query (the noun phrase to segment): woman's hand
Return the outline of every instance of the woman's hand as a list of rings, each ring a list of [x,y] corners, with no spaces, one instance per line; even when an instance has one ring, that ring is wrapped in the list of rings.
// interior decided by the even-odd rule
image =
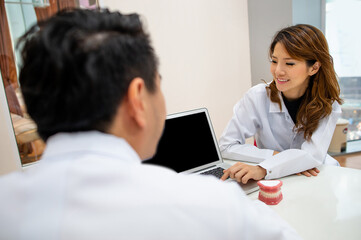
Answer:
[[[241,182],[245,185],[247,183],[249,179],[259,180],[264,178],[266,176],[267,172],[265,169],[259,166],[248,165],[248,164],[238,162],[226,170],[223,170],[224,174],[221,178],[221,180],[225,180],[229,177],[237,181],[237,182]]]
[[[317,169],[317,168],[313,168],[299,173],[296,174],[299,175],[304,175],[308,177],[315,176],[317,176],[320,171],[320,170]]]

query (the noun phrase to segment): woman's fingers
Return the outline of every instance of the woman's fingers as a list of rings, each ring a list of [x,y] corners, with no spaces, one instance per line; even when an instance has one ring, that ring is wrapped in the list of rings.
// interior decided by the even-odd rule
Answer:
[[[304,175],[308,177],[315,176],[319,175],[317,174],[320,173],[320,170],[316,168],[313,168],[308,170],[295,174],[299,176],[302,175]]]
[[[223,171],[224,173],[224,174],[221,178],[221,180],[225,180],[229,177],[233,179],[235,178],[235,174],[242,169],[242,165],[241,163],[237,163],[235,164],[229,168]]]

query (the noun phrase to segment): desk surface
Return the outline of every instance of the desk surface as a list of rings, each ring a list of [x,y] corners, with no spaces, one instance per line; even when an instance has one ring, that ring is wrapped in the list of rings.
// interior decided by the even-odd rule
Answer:
[[[294,175],[282,178],[283,184],[282,189],[283,199],[278,205],[270,207],[273,209],[291,225],[295,228],[302,238],[319,240],[322,239],[328,240],[333,239],[337,240],[342,239],[349,240],[354,239],[361,240],[361,170],[331,166],[321,166],[319,175],[316,177],[307,177]],[[258,199],[258,191],[247,195],[252,199]]]

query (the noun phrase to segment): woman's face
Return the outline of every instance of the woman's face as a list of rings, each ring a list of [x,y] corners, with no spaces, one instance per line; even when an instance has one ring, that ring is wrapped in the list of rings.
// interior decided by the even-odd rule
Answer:
[[[306,61],[293,59],[288,53],[282,43],[276,43],[272,56],[271,66],[270,69],[272,74],[278,90],[281,91],[286,99],[290,100],[294,100],[300,98],[305,92],[307,88],[309,81],[310,76],[314,74],[313,67],[307,67]]]

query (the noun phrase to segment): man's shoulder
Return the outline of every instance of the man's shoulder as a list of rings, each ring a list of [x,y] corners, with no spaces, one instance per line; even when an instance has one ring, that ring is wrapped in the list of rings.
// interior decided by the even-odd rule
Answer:
[[[45,164],[31,169],[27,172],[11,174],[5,177],[0,178],[0,196],[3,196],[4,205],[22,204],[23,199],[19,197],[25,194],[29,194],[29,200],[36,198],[35,193],[50,197],[50,192],[56,192],[59,197],[64,197],[65,192],[70,198],[79,194],[84,194],[94,199],[99,197],[99,202],[103,201],[102,195],[112,196],[113,200],[122,196],[123,200],[131,202],[135,200],[144,199],[140,201],[145,205],[163,204],[166,206],[170,203],[179,205],[185,207],[197,204],[208,206],[218,206],[218,204],[225,201],[231,204],[236,204],[235,200],[245,196],[237,184],[227,183],[220,181],[214,177],[197,175],[189,175],[179,174],[172,170],[159,166],[144,164],[105,164],[101,165],[97,168],[94,166],[82,166],[78,163],[74,163],[68,162],[68,164]],[[116,202],[112,202],[114,207],[119,207]]]
[[[187,195],[190,199],[203,201],[204,199],[208,199],[211,197],[221,200],[222,196],[229,195],[239,195],[241,196],[245,194],[241,190],[237,184],[230,182],[224,182],[212,176],[206,176],[195,174],[188,175],[175,173],[175,172],[166,168],[155,166],[143,166],[142,167],[145,172],[154,176],[147,184],[152,184],[154,188],[167,189],[165,192],[170,194],[170,196],[175,193]]]
[[[4,196],[0,210],[4,210],[0,219],[0,223],[6,221],[8,225],[14,225],[18,221],[24,221],[30,219],[30,215],[25,218],[22,216],[29,214],[26,210],[30,206],[34,209],[29,213],[46,212],[50,218],[60,218],[59,212],[64,213],[74,212],[78,213],[67,220],[78,226],[86,223],[91,226],[98,226],[99,222],[93,220],[101,217],[103,222],[123,222],[132,228],[135,221],[139,226],[149,224],[149,218],[156,225],[161,225],[171,221],[175,224],[173,228],[177,230],[190,228],[197,229],[205,224],[226,224],[219,220],[227,213],[227,217],[232,220],[232,224],[237,225],[239,220],[245,216],[243,206],[247,205],[247,197],[236,184],[222,182],[214,177],[195,175],[183,175],[163,167],[142,164],[134,165],[122,169],[120,164],[115,170],[116,165],[108,165],[99,169],[85,167],[81,169],[77,166],[72,165],[68,168],[63,168],[63,173],[58,175],[51,174],[55,168],[51,170],[49,174],[45,173],[45,168],[23,176],[10,176],[0,183],[0,187],[7,186],[8,191],[0,190],[0,197]],[[225,234],[226,225],[221,228],[212,230]],[[37,228],[41,229],[47,223],[39,221]],[[118,228],[112,228],[110,231],[119,233]],[[63,222],[65,231],[68,223]],[[14,188],[13,183],[20,180]],[[148,229],[150,233],[155,234],[153,230]],[[126,231],[122,233],[128,235],[130,231]],[[14,216],[13,209],[18,209]],[[132,232],[130,236],[139,234]],[[186,219],[192,219],[191,223]],[[37,177],[35,173],[42,177]]]

